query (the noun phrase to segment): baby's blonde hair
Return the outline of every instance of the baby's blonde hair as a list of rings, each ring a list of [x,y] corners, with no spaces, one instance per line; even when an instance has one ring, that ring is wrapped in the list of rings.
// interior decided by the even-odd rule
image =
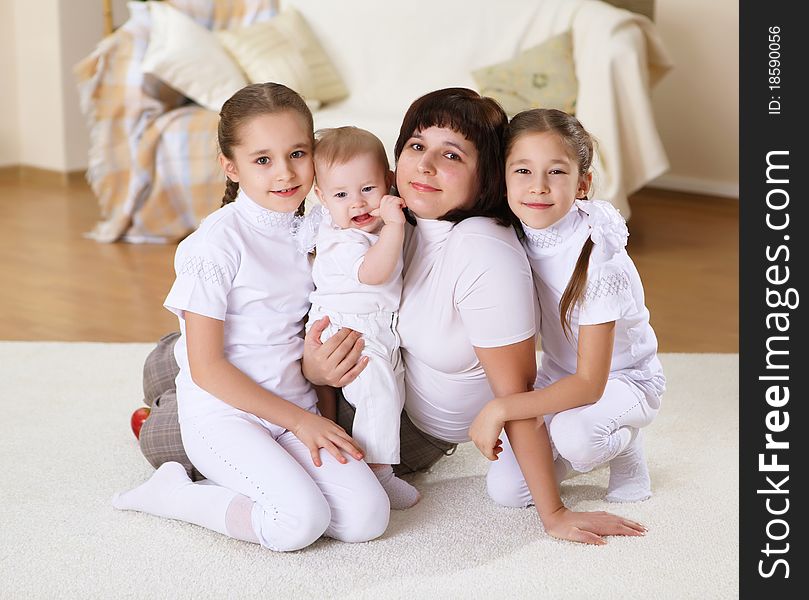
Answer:
[[[388,158],[383,144],[376,136],[369,131],[352,126],[342,126],[344,127],[321,129],[315,132],[314,160],[316,172],[319,165],[325,167],[344,164],[359,156],[369,154],[378,162],[380,168],[386,173],[390,170]]]

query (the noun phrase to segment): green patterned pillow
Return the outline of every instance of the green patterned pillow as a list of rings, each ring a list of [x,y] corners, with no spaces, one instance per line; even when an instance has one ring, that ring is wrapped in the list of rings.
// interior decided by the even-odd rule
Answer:
[[[534,108],[556,108],[571,114],[575,113],[577,92],[571,32],[566,31],[522,52],[513,59],[471,72],[481,94],[496,99],[510,117],[523,110]]]

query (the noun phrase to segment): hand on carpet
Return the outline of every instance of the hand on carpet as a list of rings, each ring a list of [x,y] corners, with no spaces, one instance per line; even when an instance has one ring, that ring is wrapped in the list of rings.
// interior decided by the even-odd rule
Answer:
[[[643,536],[647,531],[646,527],[636,522],[604,511],[590,512],[575,512],[563,507],[542,519],[545,530],[549,535],[561,539],[577,542],[598,545],[603,545],[607,543],[602,536],[614,535],[635,536]]]

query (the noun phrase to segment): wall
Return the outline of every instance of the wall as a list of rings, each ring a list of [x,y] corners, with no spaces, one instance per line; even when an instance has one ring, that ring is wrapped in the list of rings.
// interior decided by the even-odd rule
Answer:
[[[737,0],[656,0],[655,22],[676,66],[654,89],[652,95],[657,124],[671,163],[670,171],[651,184],[657,187],[734,197],[739,195],[739,30],[739,9]]]
[[[0,3],[0,76],[10,92],[0,95],[0,166],[18,164],[63,172],[85,169],[90,138],[79,105],[72,70],[73,65],[89,53],[102,36],[101,0],[9,0]],[[124,2],[116,0],[116,10],[126,14],[125,7],[120,11],[118,7]]]
[[[19,157],[18,101],[16,91],[17,68],[16,63],[16,36],[14,15],[15,11],[15,2],[1,1],[0,6],[0,79],[3,83],[3,91],[0,95],[0,167],[19,164]]]
[[[84,170],[87,165],[87,158],[89,147],[89,135],[85,119],[80,109],[79,100],[74,77],[72,72],[73,66],[90,53],[98,42],[103,38],[103,21],[100,0],[60,0],[61,44],[61,58],[60,71],[62,75],[61,90],[65,138],[64,142],[65,170],[69,171]],[[115,6],[114,16],[127,15],[126,9],[120,10]]]
[[[30,166],[63,171],[65,167],[64,143],[65,139],[62,103],[62,80],[60,58],[59,0],[42,0],[38,2],[15,0],[16,52],[18,118],[19,128],[19,163]]]

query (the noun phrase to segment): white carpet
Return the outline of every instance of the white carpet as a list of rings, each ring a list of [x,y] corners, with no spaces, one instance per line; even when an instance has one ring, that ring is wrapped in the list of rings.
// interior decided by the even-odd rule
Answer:
[[[0,597],[5,598],[222,598],[734,598],[738,596],[738,354],[664,354],[661,358],[670,384],[659,417],[647,431],[647,451],[655,496],[637,505],[609,505],[602,500],[608,472],[604,469],[563,483],[562,493],[567,505],[576,509],[609,510],[643,522],[651,529],[645,538],[610,538],[606,547],[590,547],[553,540],[543,533],[535,510],[498,508],[484,493],[486,462],[469,443],[415,480],[425,498],[412,510],[393,513],[388,531],[380,540],[354,546],[325,539],[298,553],[279,554],[187,524],[111,509],[112,492],[132,487],[151,473],[129,428],[129,415],[141,403],[140,369],[151,344],[121,344],[0,342]]]

